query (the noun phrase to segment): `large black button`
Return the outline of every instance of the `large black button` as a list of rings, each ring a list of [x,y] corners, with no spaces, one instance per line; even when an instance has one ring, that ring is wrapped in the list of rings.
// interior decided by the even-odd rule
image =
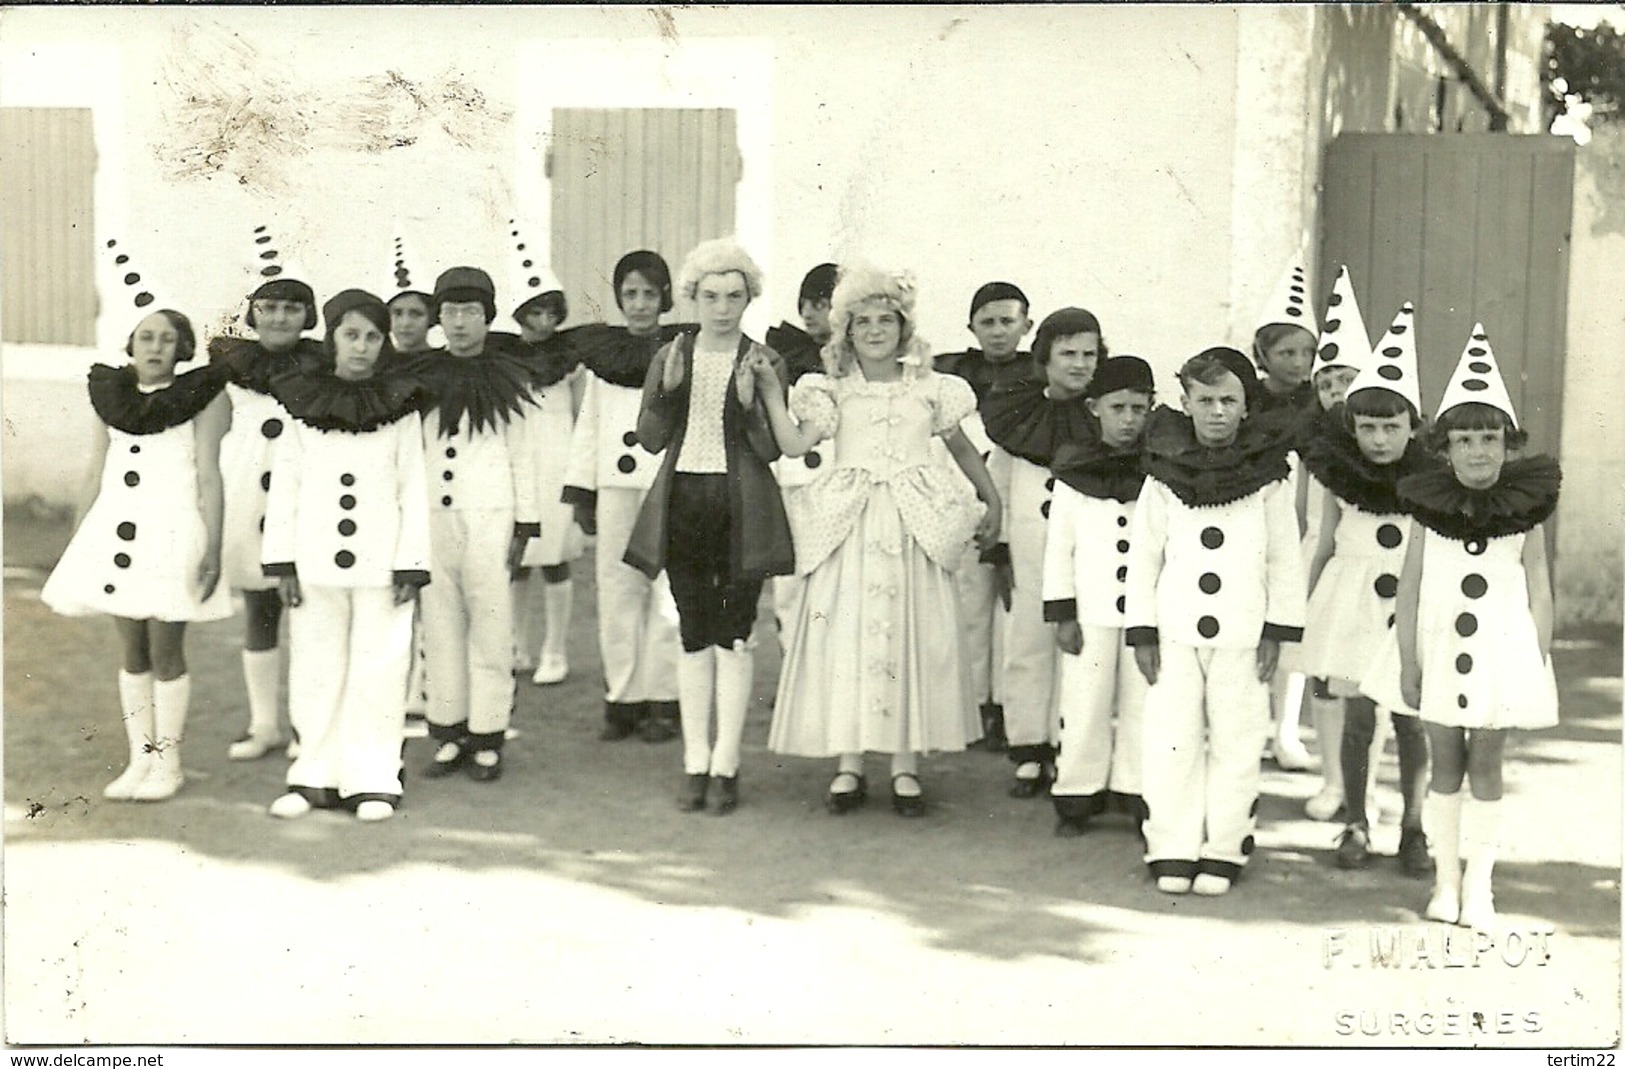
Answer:
[[[339,502],[340,507],[345,510],[349,510],[354,508],[356,504],[356,499],[353,495],[345,494],[340,497]]]
[[[271,472],[266,471],[261,474],[260,483],[262,490],[267,491],[269,490],[271,483]]]
[[[122,569],[130,567],[131,561],[131,557],[125,553],[121,552],[116,554],[113,559],[116,566]]]
[[[1040,510],[1041,516],[1047,519],[1050,513],[1051,507],[1050,501],[1046,500],[1041,503]]]
[[[636,469],[636,461],[631,455],[622,455],[617,462],[617,469],[624,474],[630,474]]]
[[[283,432],[283,424],[281,420],[277,418],[271,418],[266,420],[262,423],[261,430],[262,435],[268,439],[275,439]]]
[[[338,567],[346,569],[351,567],[355,562],[355,557],[353,553],[347,550],[340,550],[335,555],[335,562]]]
[[[1403,540],[1403,533],[1399,527],[1390,523],[1384,523],[1376,530],[1376,539],[1380,546],[1390,549],[1398,547]]]
[[[441,500],[442,505],[447,507],[451,506],[453,500],[451,496],[447,495],[442,497]]]
[[[117,534],[120,539],[126,541],[133,541],[136,535],[136,526],[133,522],[125,521],[117,525]]]
[[[1215,573],[1209,572],[1202,575],[1199,579],[1199,587],[1202,592],[1210,595],[1215,594],[1221,589],[1222,583],[1220,576]]]
[[[1224,532],[1217,527],[1209,526],[1202,531],[1200,535],[1201,544],[1205,547],[1211,549],[1219,549],[1223,544],[1225,539]]]
[[[1462,694],[1458,694],[1457,701],[1458,708],[1465,709],[1469,706],[1469,701],[1466,695]]]
[[[132,454],[138,454],[141,452],[141,448],[139,444],[131,444],[128,451]]]
[[[1119,540],[1116,544],[1117,551],[1120,553],[1125,553],[1129,552],[1130,544],[1127,540]]]
[[[337,529],[341,536],[352,536],[358,528],[353,520],[346,518],[339,522]]]
[[[356,480],[354,475],[349,473],[345,473],[340,476],[341,485],[348,487],[354,485]]]
[[[1202,637],[1211,639],[1219,633],[1220,625],[1214,616],[1206,615],[1197,620],[1197,631]]]
[[[449,470],[445,470],[442,474],[443,481],[452,481],[454,477],[454,473]]]
[[[1483,596],[1487,590],[1487,581],[1484,576],[1477,573],[1470,573],[1461,581],[1461,590],[1467,598],[1477,599]]]
[[[1121,613],[1125,611],[1126,601],[1125,596],[1119,595],[1115,600],[1114,604],[1117,612]]]
[[[1127,527],[1129,522],[1128,517],[1120,515],[1116,519],[1116,525],[1121,528],[1123,527]]]
[[[1044,485],[1046,491],[1053,491],[1056,483],[1055,477],[1051,476],[1046,478]]]
[[[123,480],[126,486],[131,487],[135,487],[139,485],[140,481],[140,476],[138,472],[132,471],[128,471],[123,475]]]
[[[1127,566],[1119,566],[1116,571],[1116,579],[1121,582],[1126,580],[1127,570]]]
[[[808,452],[804,458],[805,466],[809,469],[817,469],[822,463],[823,459],[821,455],[816,452]]]
[[[445,456],[449,459],[455,459],[457,455],[457,450],[453,447],[447,447],[445,451]]]
[[[634,431],[628,431],[622,434],[623,445],[630,447],[636,445],[638,440]]]
[[[1470,654],[1462,653],[1456,658],[1455,665],[1457,671],[1461,674],[1467,674],[1472,670],[1473,664],[1473,660]]]
[[[104,593],[111,594],[115,592],[115,586],[112,584],[107,584],[103,586]]]
[[[1465,638],[1474,635],[1478,628],[1478,622],[1475,615],[1470,612],[1463,612],[1455,619],[1455,628],[1459,636]]]
[[[1379,597],[1386,599],[1395,597],[1397,593],[1398,578],[1390,573],[1383,573],[1377,577],[1373,585],[1375,591]]]

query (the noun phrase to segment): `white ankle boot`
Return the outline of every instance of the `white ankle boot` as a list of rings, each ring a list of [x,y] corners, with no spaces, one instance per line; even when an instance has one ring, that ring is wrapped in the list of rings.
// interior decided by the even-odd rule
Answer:
[[[155,680],[153,685],[154,699],[155,736],[152,746],[152,762],[147,774],[131,793],[131,799],[142,801],[161,801],[172,797],[185,782],[181,762],[181,749],[190,696],[190,676],[182,675],[171,681]]]
[[[122,774],[104,788],[103,797],[112,800],[128,801],[133,798],[135,788],[144,780],[151,767],[152,757],[149,747],[154,741],[153,675],[150,671],[138,674],[120,671],[118,679],[122,718],[129,750],[128,764]]]

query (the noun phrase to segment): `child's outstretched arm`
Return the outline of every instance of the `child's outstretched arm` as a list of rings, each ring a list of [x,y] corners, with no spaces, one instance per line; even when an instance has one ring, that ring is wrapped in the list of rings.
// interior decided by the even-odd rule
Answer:
[[[985,464],[980,455],[961,430],[957,428],[943,436],[943,441],[953,459],[975,488],[978,497],[987,507],[975,534],[978,549],[984,550],[997,543],[1002,519],[1003,503]]]
[[[1335,547],[1335,532],[1341,516],[1341,509],[1334,495],[1328,492],[1324,496],[1323,512],[1316,548],[1310,564],[1307,587],[1308,591],[1312,593],[1325,566],[1333,555]]]
[[[1395,616],[1401,666],[1401,696],[1412,709],[1419,709],[1422,677],[1417,644],[1417,617],[1421,576],[1423,545],[1428,533],[1413,520],[1406,544],[1406,554],[1399,581]]]
[[[760,361],[755,370],[758,386],[758,395],[762,400],[770,428],[782,454],[787,457],[803,456],[823,439],[811,425],[797,425],[787,409],[785,391],[774,367],[768,361]]]
[[[1535,624],[1540,653],[1543,660],[1550,655],[1554,613],[1544,525],[1526,532],[1522,556],[1530,608]]]

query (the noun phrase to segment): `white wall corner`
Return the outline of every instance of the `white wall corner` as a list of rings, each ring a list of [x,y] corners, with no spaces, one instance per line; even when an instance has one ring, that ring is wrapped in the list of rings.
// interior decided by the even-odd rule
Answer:
[[[1310,277],[1315,278],[1319,146],[1312,72],[1319,62],[1315,49],[1315,12],[1312,5],[1244,5],[1236,9],[1237,41],[1234,95],[1235,121],[1229,335],[1238,348],[1248,349],[1262,305],[1287,262],[1301,247]],[[1312,294],[1318,310],[1323,295]]]

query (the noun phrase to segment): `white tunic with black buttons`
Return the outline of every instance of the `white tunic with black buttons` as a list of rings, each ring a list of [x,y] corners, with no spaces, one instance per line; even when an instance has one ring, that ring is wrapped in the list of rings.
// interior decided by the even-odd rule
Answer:
[[[571,441],[569,465],[564,481],[566,486],[595,492],[611,489],[648,490],[662,461],[660,454],[651,453],[638,443],[636,429],[643,393],[635,388],[617,386],[589,373]]]
[[[1253,648],[1259,645],[1266,623],[1272,626],[1272,636],[1294,642],[1301,634],[1305,613],[1305,581],[1291,484],[1277,480],[1236,501],[1209,507],[1188,507],[1164,483],[1147,476],[1134,512],[1130,537],[1117,543],[1128,542],[1127,628],[1156,628],[1159,639],[1196,647]]]
[[[222,581],[208,601],[198,601],[197,571],[206,547],[206,531],[199,506],[194,419],[154,434],[136,435],[108,427],[109,443],[98,495],[42,590],[41,600],[56,612],[71,616],[104,613],[125,618],[188,621],[221,619],[232,613],[229,589]]]
[[[1074,619],[1083,626],[1121,629],[1124,625],[1131,526],[1136,502],[1088,496],[1060,482],[1053,489],[1044,561],[1043,596],[1046,620]]]
[[[538,523],[532,459],[525,446],[523,418],[510,419],[500,430],[469,431],[466,416],[462,425],[442,435],[438,409],[431,409],[423,420],[422,442],[431,514],[460,510],[497,510],[511,512],[511,523],[531,525]]]
[[[1340,509],[1332,556],[1325,565],[1310,598],[1303,650],[1303,669],[1312,676],[1360,682],[1386,644],[1395,641],[1392,630],[1397,602],[1398,578],[1404,562],[1406,533],[1412,521],[1403,514],[1372,514],[1338,498]]]
[[[279,572],[279,565],[293,564],[301,583],[337,587],[391,586],[397,574],[429,572],[429,540],[421,420],[414,412],[395,421],[368,432],[321,431],[291,419],[278,451],[262,552],[265,565]]]
[[[1424,536],[1416,647],[1422,671],[1421,716],[1434,723],[1471,728],[1544,728],[1558,723],[1557,695],[1550,660],[1541,658],[1522,559],[1526,534],[1459,541],[1428,531]]]
[[[265,521],[267,497],[279,442],[292,418],[283,406],[271,396],[229,383],[225,389],[232,404],[232,426],[222,443],[221,461],[224,492],[223,543],[222,551],[224,583],[236,590],[263,590],[272,588],[277,580],[265,576],[261,569],[261,543]]]

